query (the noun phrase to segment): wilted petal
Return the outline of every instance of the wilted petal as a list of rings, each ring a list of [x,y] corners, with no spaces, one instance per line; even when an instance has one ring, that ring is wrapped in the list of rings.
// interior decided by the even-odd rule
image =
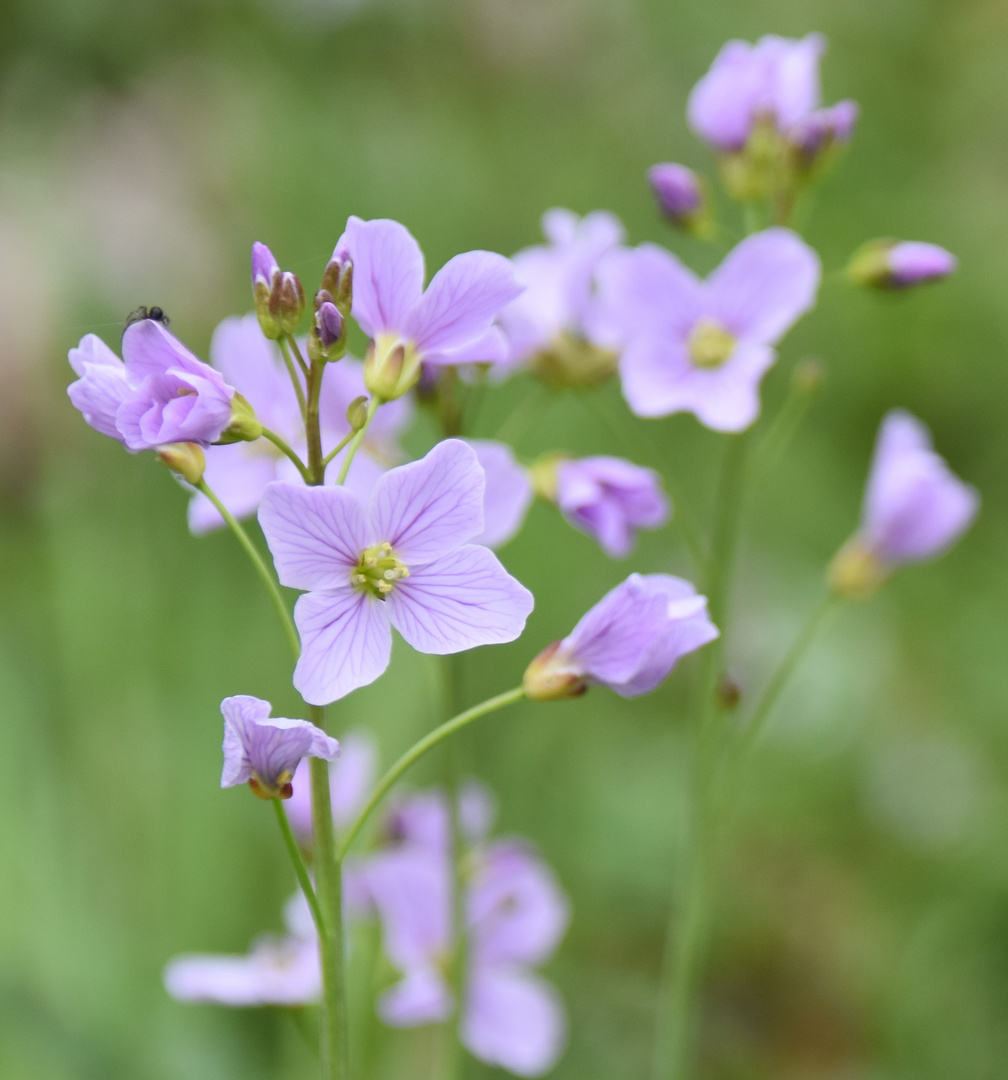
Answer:
[[[760,344],[775,344],[799,317],[814,306],[821,274],[820,262],[816,253],[790,229],[772,228],[748,237],[735,247],[706,281],[712,315],[733,335]]]
[[[382,1021],[392,1027],[410,1027],[446,1021],[451,1015],[454,1003],[452,994],[442,975],[433,967],[411,968],[402,980],[386,990],[379,997],[375,1006]]]
[[[476,536],[483,528],[483,496],[484,478],[473,450],[459,439],[449,439],[439,443],[422,459],[389,471],[377,482],[370,505],[371,529],[376,541],[387,541],[399,559],[406,563],[412,574],[414,564],[421,564],[443,556]]]
[[[258,518],[269,545],[280,582],[292,588],[334,590],[350,586],[350,579],[365,548],[376,540],[369,528],[365,507],[358,496],[342,487],[307,487],[291,484],[275,483],[268,486],[263,497]]]
[[[386,602],[393,625],[410,645],[419,651],[438,655],[457,652],[481,645],[509,642],[519,637],[534,603],[532,593],[511,577],[489,549],[468,544],[444,558],[412,571],[410,577],[398,582]]]
[[[551,984],[528,972],[496,967],[481,967],[472,973],[461,1028],[461,1038],[471,1053],[488,1064],[498,1065],[520,1076],[540,1076],[550,1070],[562,1052],[566,1039],[566,1017],[560,996]]]
[[[398,222],[382,219],[366,221],[352,215],[348,220],[345,232],[337,243],[334,254],[344,252],[350,255],[354,266],[352,314],[366,334],[373,337],[382,331],[401,332],[410,313],[421,299],[424,276],[424,260],[419,245],[406,228]]]
[[[506,444],[487,440],[468,440],[485,474],[484,509],[484,531],[474,538],[474,542],[493,548],[501,546],[517,534],[521,527],[533,498],[533,488],[527,470],[516,461],[513,451]]]
[[[405,336],[413,340],[421,353],[433,353],[458,348],[484,335],[502,307],[521,293],[523,288],[517,281],[513,265],[502,255],[484,251],[471,251],[454,257],[435,275],[420,302],[401,329]]]
[[[381,602],[369,594],[349,588],[331,592],[313,592],[303,595],[295,605],[294,618],[301,637],[302,651],[294,673],[294,686],[310,704],[323,705],[341,698],[355,689],[373,682],[387,668],[391,654],[391,633],[388,619]]]

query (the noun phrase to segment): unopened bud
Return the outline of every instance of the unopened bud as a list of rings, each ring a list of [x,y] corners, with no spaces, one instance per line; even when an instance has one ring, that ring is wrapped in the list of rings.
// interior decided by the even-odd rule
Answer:
[[[796,164],[806,171],[821,162],[832,148],[845,145],[851,139],[859,114],[859,106],[851,100],[844,100],[830,107],[816,110],[798,121],[787,134],[788,142],[797,154]]]
[[[856,536],[841,548],[830,564],[828,575],[829,585],[833,592],[839,596],[847,598],[865,598],[877,591],[885,582],[891,571],[866,544]]]
[[[314,301],[314,311],[312,329],[308,339],[308,349],[309,357],[313,363],[323,363],[340,359],[345,352],[345,321],[333,302],[331,294],[323,289],[317,292]]]
[[[352,306],[353,262],[347,253],[335,251],[327,266],[322,279],[321,288],[331,294],[334,302],[344,318],[349,316]]]
[[[270,249],[260,242],[255,242],[252,247],[251,258],[251,275],[254,307],[263,333],[267,338],[274,339],[278,338],[282,331],[270,311],[270,299],[275,280],[280,276],[280,268]]]
[[[888,238],[868,242],[853,255],[847,267],[847,275],[854,283],[889,290],[897,290],[943,279],[955,271],[959,262],[951,253],[937,245],[923,242],[899,242]]]
[[[555,642],[542,651],[529,665],[523,677],[523,688],[527,698],[537,701],[550,701],[579,696],[587,690],[587,684],[583,674],[571,666],[567,657],[561,650],[562,642]]]
[[[218,440],[218,444],[228,444],[241,441],[254,441],[262,435],[263,427],[256,417],[252,406],[242,395],[236,392],[231,401],[232,408],[231,417],[227,426]]]
[[[166,445],[158,448],[157,453],[159,460],[175,473],[190,484],[195,485],[199,484],[205,472],[206,462],[204,451],[198,444],[189,442]]]
[[[364,427],[367,421],[369,400],[366,396],[362,395],[355,398],[348,406],[346,412],[346,419],[352,431],[359,431]]]
[[[299,279],[293,272],[285,271],[275,277],[269,300],[269,314],[283,333],[291,334],[295,332],[303,314],[305,303],[305,295]]]
[[[709,235],[713,229],[713,222],[710,214],[705,180],[686,166],[674,163],[661,163],[648,170],[648,179],[661,213],[674,225],[688,232],[698,235]]]
[[[408,392],[419,381],[421,365],[412,343],[404,343],[395,335],[379,334],[367,349],[363,366],[363,376],[366,389],[381,401],[393,400]]]

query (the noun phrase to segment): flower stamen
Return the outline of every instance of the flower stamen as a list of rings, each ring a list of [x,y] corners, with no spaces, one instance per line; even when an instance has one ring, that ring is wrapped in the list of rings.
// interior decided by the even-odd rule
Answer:
[[[356,568],[350,579],[352,586],[361,591],[368,591],[383,601],[391,592],[395,582],[409,576],[408,568],[394,555],[390,544],[384,542],[365,549]]]

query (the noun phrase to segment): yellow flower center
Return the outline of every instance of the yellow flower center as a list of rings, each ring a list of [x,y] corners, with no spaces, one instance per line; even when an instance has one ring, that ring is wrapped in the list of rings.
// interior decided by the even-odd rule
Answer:
[[[695,325],[689,337],[688,348],[691,361],[695,367],[706,369],[714,369],[719,367],[729,358],[735,347],[735,338],[716,320],[703,317]]]
[[[394,555],[390,544],[384,542],[365,549],[351,577],[351,584],[360,591],[370,592],[380,600],[384,600],[392,590],[395,582],[409,576],[408,568]]]

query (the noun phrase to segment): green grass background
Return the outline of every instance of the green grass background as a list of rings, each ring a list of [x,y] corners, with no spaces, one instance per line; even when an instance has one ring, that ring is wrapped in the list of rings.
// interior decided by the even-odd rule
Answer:
[[[787,338],[764,390],[767,414],[778,406],[797,358],[820,356],[829,380],[783,463],[752,493],[735,594],[729,661],[746,693],[757,688],[815,600],[825,562],[854,527],[874,431],[885,409],[902,404],[931,424],[939,448],[985,499],[977,526],[946,559],[901,573],[876,600],[846,608],[829,627],[786,696],[755,762],[711,915],[714,933],[702,989],[701,1075],[720,1080],[995,1080],[1008,1060],[1008,677],[1005,664],[1006,374],[1008,7],[996,0],[717,0],[389,0],[385,3],[9,0],[0,7],[0,373],[6,382],[0,406],[0,1076],[7,1080],[258,1080],[312,1076],[311,1060],[288,1016],[175,1005],[159,985],[162,964],[180,950],[242,951],[258,932],[279,928],[280,903],[294,885],[269,810],[240,791],[219,791],[220,698],[242,691],[294,709],[285,644],[260,586],[230,537],[189,538],[182,493],[148,455],[130,456],[86,427],[67,402],[65,351],[92,328],[114,344],[124,314],[140,303],[160,303],[187,344],[204,352],[217,319],[248,308],[248,246],[260,238],[312,288],[348,214],[397,217],[413,230],[434,270],[455,252],[480,246],[509,253],[537,239],[539,214],[551,205],[616,211],[634,242],[659,239],[705,270],[718,254],[666,233],[653,210],[643,171],[657,160],[712,166],[684,123],[685,96],[726,38],[824,31],[831,44],[823,69],[826,101],[855,97],[863,115],[851,152],[821,189],[806,234],[834,271],[860,241],[880,234],[941,242],[962,259],[949,283],[896,298],[859,293],[830,279],[816,311]],[[690,661],[655,695],[628,703],[599,690],[574,703],[517,707],[472,729],[460,748],[468,768],[499,793],[501,831],[530,835],[555,867],[574,904],[571,931],[547,972],[568,1000],[572,1037],[557,1078],[645,1077],[690,736]],[[615,564],[541,505],[502,558],[538,600],[521,641],[464,658],[465,702],[514,685],[528,660],[630,570],[687,572],[674,530],[644,536],[633,558]],[[386,762],[437,721],[435,664],[398,646],[388,676],[332,709],[334,732],[364,724],[378,735]],[[722,442],[686,416],[637,426],[707,520]],[[551,400],[519,451],[626,452],[577,397]],[[392,1035],[372,1075],[426,1078],[434,1039],[425,1032]],[[478,432],[489,435],[529,391],[518,378],[488,400]],[[432,755],[413,780],[438,781],[442,764]],[[623,410],[616,385],[598,393],[607,409]],[[420,454],[432,436],[421,423],[410,440]],[[470,1080],[493,1072],[469,1061]]]

